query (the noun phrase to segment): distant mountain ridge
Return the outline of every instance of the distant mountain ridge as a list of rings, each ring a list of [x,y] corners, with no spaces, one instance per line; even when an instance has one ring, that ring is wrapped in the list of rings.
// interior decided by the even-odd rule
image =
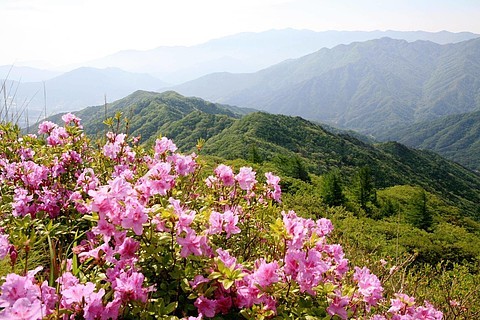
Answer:
[[[283,29],[260,32],[247,32],[212,40],[198,45],[186,47],[185,46],[163,47],[142,51],[136,50],[122,51],[88,63],[86,65],[99,68],[110,67],[116,67],[133,72],[151,73],[168,82],[179,83],[194,79],[213,72],[231,72],[235,73],[254,72],[285,60],[300,57],[325,47],[331,48],[340,44],[349,44],[353,42],[364,41],[386,37],[410,41],[427,40],[440,44],[455,43],[479,37],[480,35],[468,32],[454,33],[445,31],[437,32],[413,31],[323,31],[318,32],[309,30]]]
[[[24,113],[19,119],[22,125],[27,112],[32,124],[44,115],[44,106],[47,105],[47,115],[68,111],[79,110],[87,106],[103,104],[105,100],[112,101],[119,99],[139,89],[148,90],[155,90],[168,84],[148,74],[141,74],[128,72],[115,68],[98,69],[94,68],[83,67],[65,73],[45,81],[33,82],[25,82],[7,81],[7,95],[12,98],[19,111]]]
[[[216,73],[173,87],[173,89],[187,96],[197,96],[212,101],[246,107],[250,107],[271,112],[299,116],[316,121],[327,122],[340,127],[355,130],[366,134],[379,135],[396,125],[403,125],[451,114],[469,112],[480,108],[480,38],[452,44],[442,45],[426,41],[409,42],[387,38],[336,46],[331,49],[325,48],[297,59],[288,60],[255,73],[240,74]]]

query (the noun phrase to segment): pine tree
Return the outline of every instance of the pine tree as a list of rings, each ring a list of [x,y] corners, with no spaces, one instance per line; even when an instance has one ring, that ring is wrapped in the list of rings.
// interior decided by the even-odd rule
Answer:
[[[329,206],[338,206],[343,205],[345,201],[345,197],[343,193],[341,179],[339,170],[333,170],[328,173],[324,175],[322,183],[321,194],[323,202]]]
[[[361,167],[357,173],[354,183],[354,192],[357,199],[362,209],[367,212],[369,211],[368,204],[376,202],[376,191],[374,187],[373,177],[371,171],[369,167]]]
[[[430,230],[433,224],[433,216],[432,212],[428,208],[427,204],[428,200],[427,193],[422,188],[421,191],[412,197],[411,203],[411,207],[408,213],[408,218],[412,224],[416,227],[427,231]]]

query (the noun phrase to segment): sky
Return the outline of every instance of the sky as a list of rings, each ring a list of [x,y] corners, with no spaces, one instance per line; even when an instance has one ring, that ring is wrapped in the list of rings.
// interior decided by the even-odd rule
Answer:
[[[0,0],[0,65],[28,65],[47,68],[59,67],[91,60],[123,50],[145,50],[163,46],[181,45],[189,46],[241,32],[259,32],[274,29],[292,28],[318,31],[333,30],[403,30],[446,31],[458,32],[465,31],[480,33],[480,0],[474,0],[307,0],[125,0]]]

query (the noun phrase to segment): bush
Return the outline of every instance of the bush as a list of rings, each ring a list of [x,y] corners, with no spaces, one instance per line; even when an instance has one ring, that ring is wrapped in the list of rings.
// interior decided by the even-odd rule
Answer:
[[[276,205],[281,201],[280,178],[267,171],[262,178],[250,167],[244,166],[235,171],[230,166],[218,165],[210,175],[203,173],[203,162],[195,154],[185,155],[177,153],[175,144],[167,138],[157,139],[152,151],[145,151],[137,145],[138,139],[116,132],[109,132],[104,143],[92,145],[84,134],[79,119],[69,113],[63,116],[64,127],[46,121],[39,126],[39,135],[20,136],[19,131],[5,124],[0,131],[0,149],[1,213],[0,258],[9,258],[11,268],[0,289],[0,317],[23,319],[58,318],[115,319],[119,318],[166,319],[237,318],[241,316],[247,319],[282,318],[294,319],[323,317],[389,319],[401,317],[439,319],[443,315],[427,302],[422,307],[406,294],[396,293],[388,301],[379,278],[366,267],[350,266],[340,245],[329,243],[329,235],[334,228],[330,220],[323,218],[316,220],[301,218],[293,211],[281,211]]]

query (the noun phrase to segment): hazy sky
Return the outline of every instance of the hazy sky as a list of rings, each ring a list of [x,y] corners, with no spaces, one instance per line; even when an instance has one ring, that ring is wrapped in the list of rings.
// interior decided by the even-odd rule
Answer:
[[[28,61],[44,61],[54,66],[90,60],[125,49],[145,50],[164,45],[194,45],[215,38],[240,32],[287,28],[308,29],[317,31],[330,30],[414,30],[436,31],[445,30],[456,32],[465,31],[480,33],[480,0],[364,0],[237,0],[0,0],[0,65],[11,64],[19,65]]]

